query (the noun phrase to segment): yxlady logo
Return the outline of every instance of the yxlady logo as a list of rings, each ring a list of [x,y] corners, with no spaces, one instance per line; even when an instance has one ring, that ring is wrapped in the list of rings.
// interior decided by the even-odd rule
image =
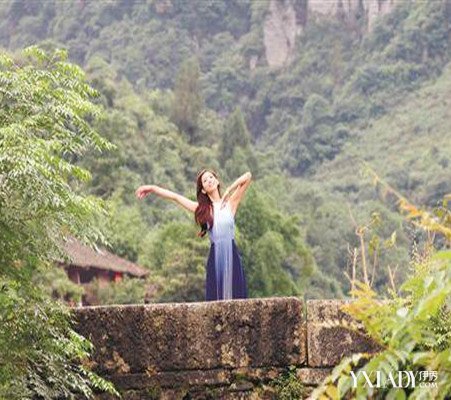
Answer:
[[[351,376],[353,380],[353,387],[357,388],[358,378],[361,375],[364,379],[364,384],[372,388],[384,388],[388,387],[399,388],[415,388],[417,385],[421,387],[436,387],[437,371],[416,371],[415,373],[411,371],[399,371],[396,373],[389,373],[388,375],[379,371],[369,374],[365,371],[358,371],[357,374],[351,371]]]

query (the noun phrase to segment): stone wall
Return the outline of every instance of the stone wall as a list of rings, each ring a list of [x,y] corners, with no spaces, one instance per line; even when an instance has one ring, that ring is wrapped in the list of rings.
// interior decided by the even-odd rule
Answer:
[[[125,399],[275,399],[274,389],[270,384],[271,380],[283,374],[289,366],[295,366],[297,375],[306,387],[313,387],[346,355],[359,351],[374,352],[378,349],[363,333],[356,333],[327,322],[333,320],[350,320],[340,309],[341,301],[317,300],[304,302],[296,297],[269,298],[208,302],[92,307],[74,309],[78,331],[92,341],[95,346],[93,366],[98,373],[114,382]],[[109,399],[108,395],[99,395],[98,399]]]

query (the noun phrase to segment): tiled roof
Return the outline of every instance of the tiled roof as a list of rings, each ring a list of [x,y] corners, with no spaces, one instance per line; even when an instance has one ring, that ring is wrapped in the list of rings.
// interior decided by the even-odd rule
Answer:
[[[148,271],[140,266],[118,256],[103,248],[99,248],[97,251],[88,246],[85,245],[75,238],[70,238],[64,245],[64,247],[68,256],[71,261],[70,265],[77,266],[83,268],[87,268],[91,267],[111,271],[123,273],[138,277],[142,277],[148,274]]]

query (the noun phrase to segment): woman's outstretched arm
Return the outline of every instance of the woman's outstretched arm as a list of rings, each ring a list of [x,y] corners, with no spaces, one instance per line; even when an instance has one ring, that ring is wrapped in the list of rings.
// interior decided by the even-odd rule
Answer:
[[[194,213],[198,205],[198,203],[187,198],[179,194],[166,189],[160,187],[156,185],[143,185],[138,188],[135,193],[138,198],[141,199],[145,198],[148,194],[153,193],[163,198],[175,201],[180,205],[189,211]]]
[[[235,214],[239,204],[247,188],[251,182],[252,176],[251,172],[247,172],[241,176],[231,185],[227,188],[224,194],[223,199],[223,203],[229,199],[233,214]]]

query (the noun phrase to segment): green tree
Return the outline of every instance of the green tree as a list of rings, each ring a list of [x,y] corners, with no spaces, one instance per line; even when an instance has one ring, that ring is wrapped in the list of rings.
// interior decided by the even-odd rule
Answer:
[[[178,221],[166,223],[148,234],[143,243],[145,250],[138,261],[143,265],[148,265],[151,270],[151,274],[148,279],[149,284],[154,287],[154,292],[151,300],[157,302],[186,301],[201,301],[205,299],[205,269],[208,253],[208,238],[199,239],[196,234],[198,229],[193,222],[185,222]]]
[[[451,253],[449,249],[451,242],[451,214],[447,207],[447,201],[443,201],[443,206],[431,212],[419,209],[395,192],[390,192],[398,198],[400,210],[408,220],[428,231],[440,236],[444,244],[435,244],[433,239],[429,239],[422,248],[417,248],[410,263],[409,275],[399,288],[393,287],[389,297],[383,299],[365,283],[356,281],[356,288],[350,293],[355,297],[354,301],[342,307],[344,311],[351,315],[359,324],[352,324],[351,329],[361,331],[362,325],[371,338],[382,350],[377,354],[358,353],[342,359],[332,372],[312,394],[312,399],[321,399],[325,397],[364,399],[368,398],[419,399],[448,399],[451,393],[451,313],[450,309],[451,291]],[[416,383],[407,387],[394,387],[389,382],[389,375],[396,376],[400,370],[413,372]],[[421,371],[435,371],[437,377],[432,381],[421,377]],[[382,375],[382,385],[376,385],[376,370]],[[362,372],[366,373],[374,385],[370,385],[365,382]],[[352,369],[356,377],[355,386],[350,373]]]
[[[279,209],[277,203],[274,199],[252,187],[247,190],[246,197],[237,214],[237,241],[243,257],[243,263],[246,273],[251,297],[263,297],[275,295],[302,295],[305,291],[308,282],[316,268],[315,261],[308,246],[303,241],[299,227],[299,216],[293,215],[288,216]]]
[[[219,159],[225,170],[228,177],[232,178],[241,174],[243,170],[250,170],[258,174],[257,159],[254,154],[251,145],[251,137],[246,125],[243,113],[238,106],[228,117],[225,122],[221,140],[219,144]]]
[[[100,151],[110,149],[111,145],[92,129],[88,121],[100,116],[102,110],[91,102],[96,93],[86,82],[83,70],[67,61],[67,52],[58,50],[49,55],[36,47],[25,49],[23,55],[13,58],[3,52],[0,56],[0,297],[0,397],[11,399],[52,398],[71,397],[75,392],[90,397],[93,387],[114,391],[113,387],[80,364],[87,357],[92,345],[71,328],[69,311],[63,306],[51,300],[42,289],[33,284],[33,276],[53,267],[54,260],[62,258],[61,241],[69,235],[75,235],[90,243],[102,237],[95,220],[105,214],[101,200],[78,193],[77,184],[90,178],[89,171],[73,164],[70,160],[82,156],[86,149],[93,147]]]
[[[85,68],[94,85],[103,95],[97,100],[108,107],[107,119],[95,126],[100,133],[118,146],[118,150],[105,156],[82,157],[83,165],[94,174],[89,193],[107,198],[118,189],[127,208],[134,200],[132,191],[142,182],[155,182],[186,193],[198,170],[206,165],[225,170],[224,178],[231,180],[248,168],[259,179],[269,173],[296,177],[278,199],[285,209],[308,216],[305,208],[313,210],[307,239],[323,274],[316,274],[315,285],[325,276],[329,280],[316,288],[331,288],[346,264],[349,220],[340,203],[333,204],[337,197],[347,196],[354,202],[366,202],[370,195],[356,179],[357,175],[352,167],[356,156],[384,165],[384,172],[397,187],[415,195],[422,202],[434,203],[440,195],[450,191],[445,169],[450,165],[446,109],[450,80],[449,0],[401,2],[388,13],[377,18],[369,31],[361,35],[368,19],[352,15],[344,19],[299,19],[304,34],[297,37],[289,66],[279,69],[267,68],[263,23],[270,14],[270,1],[230,0],[226,5],[215,2],[154,1],[114,2],[35,2],[8,0],[0,2],[0,45],[13,50],[37,41],[49,48],[62,44],[70,50],[72,60]],[[186,143],[188,135],[169,122],[175,79],[182,63],[195,54],[202,69],[200,83],[207,107],[202,107],[190,145]],[[258,169],[248,164],[250,153],[240,147],[234,150],[226,162],[218,166],[214,159],[220,152],[223,116],[231,114],[236,106],[241,107],[253,139],[250,147],[259,160]],[[152,209],[140,207],[141,215],[150,230],[157,222],[180,214],[168,213],[165,203],[157,201]],[[316,206],[314,197],[303,196],[301,201],[291,192],[309,181],[318,185],[318,190],[332,203]],[[338,296],[339,292],[328,292],[321,296]],[[321,108],[332,117],[321,118]],[[118,250],[123,251],[123,243],[118,243]]]
[[[199,82],[201,70],[197,58],[192,58],[182,63],[176,79],[174,90],[174,96],[172,108],[172,118],[176,125],[183,131],[187,133],[189,138],[193,141],[196,139],[195,134],[198,127],[198,120],[203,104]]]
[[[106,285],[102,282],[96,279],[95,279],[86,286],[87,301],[94,300],[95,304],[137,304],[144,303],[146,295],[146,281],[143,279],[139,279],[125,276],[120,282],[111,282]]]
[[[248,148],[250,144],[250,134],[246,126],[245,120],[241,110],[238,106],[228,117],[226,121],[220,144],[219,153],[219,158],[222,164],[231,158],[236,147]]]

